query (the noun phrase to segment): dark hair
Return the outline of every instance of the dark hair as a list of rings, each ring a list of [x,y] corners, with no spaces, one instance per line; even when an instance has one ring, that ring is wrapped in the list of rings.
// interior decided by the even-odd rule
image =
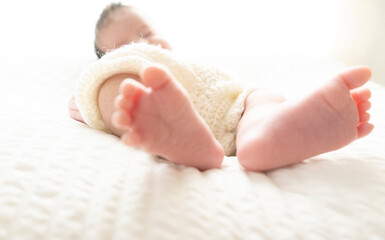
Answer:
[[[117,9],[119,9],[126,6],[119,2],[116,3],[111,3],[104,8],[97,21],[95,29],[95,30],[94,51],[98,58],[100,58],[105,54],[97,45],[96,41],[97,35],[99,30],[108,23],[109,18],[113,12],[114,13]]]

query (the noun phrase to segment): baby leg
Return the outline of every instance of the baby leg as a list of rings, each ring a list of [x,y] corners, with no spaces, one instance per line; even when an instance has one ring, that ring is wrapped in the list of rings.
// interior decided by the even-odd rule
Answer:
[[[286,101],[265,91],[255,91],[247,98],[245,112],[239,124],[237,138],[237,156],[240,163],[246,170],[262,171],[297,163],[315,155],[338,149],[361,137],[368,135],[373,130],[373,125],[369,124],[369,115],[366,111],[370,109],[370,91],[360,87],[369,80],[371,73],[370,69],[363,67],[355,67],[347,70],[336,76],[322,87],[310,94],[302,100],[294,102]]]

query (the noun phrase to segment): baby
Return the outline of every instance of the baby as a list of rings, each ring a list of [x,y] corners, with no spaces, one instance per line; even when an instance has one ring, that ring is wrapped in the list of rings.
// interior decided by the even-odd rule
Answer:
[[[372,72],[366,67],[352,67],[341,72],[324,85],[300,100],[294,101],[287,101],[277,93],[264,89],[250,88],[243,86],[218,69],[198,65],[183,61],[170,51],[170,46],[166,40],[162,39],[144,16],[135,8],[120,4],[111,4],[103,12],[96,26],[95,51],[101,59],[86,70],[78,84],[75,97],[77,103],[72,99],[70,106],[71,117],[93,127],[119,136],[126,145],[140,148],[151,154],[161,156],[175,163],[192,166],[202,170],[221,167],[224,155],[236,155],[239,162],[246,170],[263,171],[281,167],[300,162],[310,157],[343,147],[355,140],[369,134],[374,126],[368,123],[371,91],[362,87],[370,78]]]

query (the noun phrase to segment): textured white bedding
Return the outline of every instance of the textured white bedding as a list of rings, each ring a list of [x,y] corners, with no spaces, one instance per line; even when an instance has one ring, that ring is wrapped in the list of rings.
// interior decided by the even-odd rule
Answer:
[[[90,60],[59,57],[55,59],[27,59],[17,64],[2,64],[0,97],[0,240],[41,239],[187,239],[385,239],[385,88],[372,82],[368,85],[373,90],[372,105],[372,122],[377,126],[371,135],[340,150],[312,158],[300,164],[264,173],[244,172],[234,157],[226,158],[222,169],[200,172],[193,168],[185,168],[155,159],[144,152],[126,147],[116,137],[90,129],[68,118],[67,105],[75,80]],[[301,95],[344,66],[331,60],[305,56],[263,56],[253,57],[247,54],[224,56],[206,56],[205,60],[216,62],[247,81],[256,81],[262,86],[270,87],[282,92],[289,98]]]

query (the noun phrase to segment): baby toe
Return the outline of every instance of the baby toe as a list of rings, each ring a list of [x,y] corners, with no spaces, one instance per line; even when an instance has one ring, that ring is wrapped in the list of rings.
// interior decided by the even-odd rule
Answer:
[[[143,92],[145,91],[145,86],[142,84],[132,79],[126,79],[121,83],[120,88],[120,93],[125,97],[130,99],[134,99]]]
[[[363,112],[359,114],[359,122],[362,123],[367,123],[370,119],[370,114],[366,112]]]
[[[366,101],[359,103],[357,106],[359,112],[364,112],[368,111],[371,107],[371,103],[369,101]]]
[[[124,134],[123,134],[121,138],[124,144],[129,146],[136,147],[141,145],[142,143],[142,138],[140,134],[136,131],[130,131],[132,132],[127,132]]]
[[[350,89],[354,89],[359,87],[363,85],[369,80],[371,76],[371,69],[365,66],[358,66],[356,67],[351,67],[345,70],[339,74],[339,80],[343,80],[343,81],[347,86]]]
[[[357,129],[358,131],[358,138],[361,138],[366,136],[374,129],[374,125],[373,125],[369,123],[362,123],[364,124],[360,124]]]
[[[351,94],[354,100],[358,103],[360,102],[369,100],[371,96],[371,91],[369,89],[365,88],[359,88],[351,91]]]
[[[133,107],[133,101],[129,98],[127,98],[122,95],[118,95],[115,100],[115,107],[120,110],[124,111],[128,111],[132,109]]]
[[[170,73],[162,66],[154,65],[153,66],[149,66],[144,69],[143,70],[141,74],[141,79],[144,84],[148,87],[155,89],[158,89],[162,87],[166,84],[170,82],[171,77]]]
[[[123,111],[118,111],[114,113],[112,117],[112,122],[116,127],[121,128],[128,129],[130,128],[132,123],[132,119],[130,115],[127,113]]]

